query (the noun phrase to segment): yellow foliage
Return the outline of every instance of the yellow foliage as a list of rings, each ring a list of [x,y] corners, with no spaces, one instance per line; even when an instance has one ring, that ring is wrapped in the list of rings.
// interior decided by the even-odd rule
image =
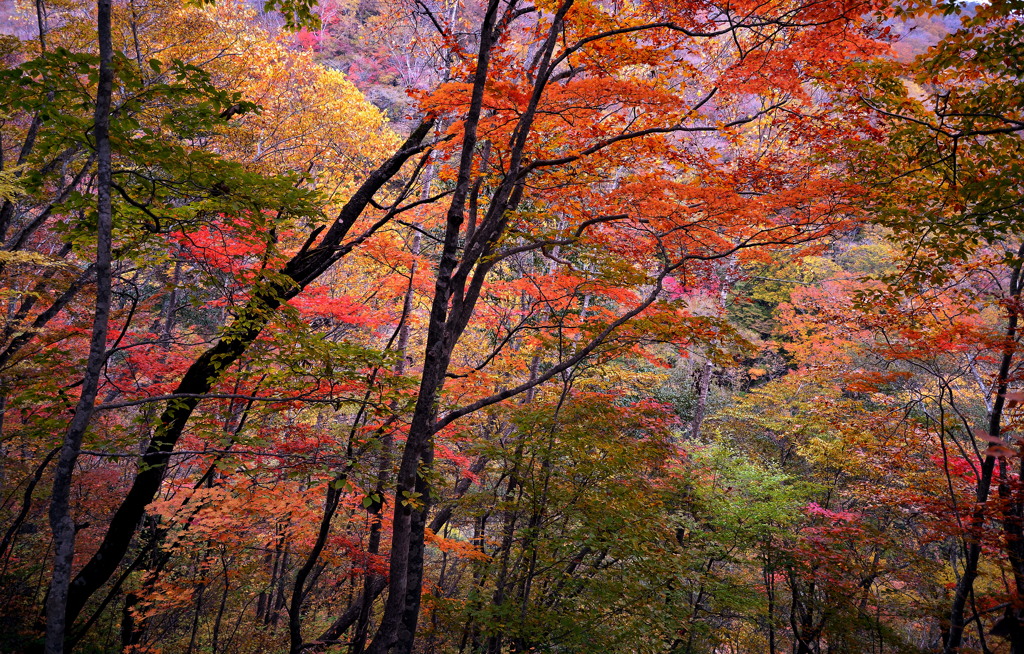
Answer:
[[[40,253],[29,251],[0,251],[0,266],[15,265],[26,265],[36,267],[53,267],[63,265],[68,265],[66,261],[56,257],[51,257]]]
[[[291,51],[255,24],[255,12],[241,2],[222,2],[200,8],[162,0],[153,0],[153,4],[170,4],[174,9],[154,13],[163,22],[153,35],[150,47],[160,59],[180,59],[208,70],[217,86],[241,93],[244,100],[257,103],[262,110],[233,117],[218,146],[223,154],[265,174],[297,172],[333,200],[345,200],[370,164],[381,159],[392,150],[397,138],[386,126],[385,118],[342,73],[329,70],[313,61],[309,53]]]
[[[136,0],[129,11],[114,11],[114,47],[136,62],[144,78],[150,83],[173,82],[172,63],[177,61],[203,69],[218,88],[239,93],[244,101],[259,104],[260,111],[231,114],[227,127],[198,146],[243,164],[250,170],[264,174],[298,173],[305,184],[319,188],[332,203],[343,202],[370,168],[393,151],[398,137],[388,128],[384,114],[365,99],[361,92],[342,74],[315,63],[309,53],[292,51],[258,25],[255,12],[242,1],[232,0],[203,5],[172,0]],[[95,36],[81,31],[82,21],[72,21],[50,34],[51,45],[75,51],[92,50]],[[141,121],[159,125],[161,107],[148,107]],[[0,196],[7,188],[0,178]],[[159,70],[149,64],[156,59]]]

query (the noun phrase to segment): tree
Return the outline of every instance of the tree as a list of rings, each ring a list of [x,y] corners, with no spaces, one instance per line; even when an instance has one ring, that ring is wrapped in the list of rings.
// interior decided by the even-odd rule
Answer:
[[[386,588],[376,571],[367,570],[361,596],[313,643],[303,638],[303,618],[339,506],[353,508],[352,472],[368,462],[378,473],[365,508],[390,511],[387,599],[368,652],[413,650],[424,582],[428,521],[436,504],[436,440],[471,415],[537,389],[590,363],[643,352],[649,343],[700,344],[721,339],[722,322],[693,315],[662,291],[669,275],[687,284],[705,277],[717,260],[759,258],[832,235],[855,214],[850,188],[819,163],[843,134],[835,126],[861,115],[842,102],[847,60],[876,50],[858,16],[872,6],[842,2],[742,7],[652,2],[620,8],[570,0],[550,7],[492,0],[459,17],[417,7],[435,30],[432,44],[443,52],[439,84],[417,98],[423,118],[391,155],[357,176],[341,165],[333,174],[356,181],[332,220],[317,224],[325,199],[309,189],[323,180],[309,172],[288,178],[257,174],[317,158],[281,156],[266,171],[230,162],[253,144],[244,129],[260,121],[244,114],[238,132],[223,124],[252,105],[217,88],[217,81],[192,63],[173,64],[184,86],[154,87],[164,94],[181,92],[187,123],[158,105],[122,121],[121,143],[152,157],[148,165],[126,168],[118,209],[141,236],[171,227],[186,262],[201,264],[207,279],[223,285],[221,319],[204,312],[211,325],[176,325],[180,335],[198,334],[214,342],[183,349],[181,367],[159,374],[169,393],[108,399],[104,412],[163,402],[161,412],[142,413],[144,455],[102,528],[93,553],[71,580],[63,621],[59,597],[51,597],[52,623],[73,623],[91,601],[95,609],[71,639],[79,639],[161,538],[158,524],[144,546],[136,538],[150,502],[176,481],[168,473],[180,446],[207,415],[197,410],[202,400],[285,401],[259,392],[263,377],[249,375],[254,357],[264,356],[297,375],[295,383],[341,381],[349,394],[304,394],[304,400],[343,403],[348,436],[344,458],[331,460],[330,479],[308,477],[325,495],[320,524],[290,582],[290,650],[322,646],[358,622],[364,630],[374,597]],[[390,352],[415,308],[416,270],[430,270],[422,360],[412,407],[392,398],[371,402],[388,368],[402,375],[407,367],[355,354],[329,339],[291,339],[273,330],[343,258],[346,266],[355,252],[391,263],[410,279],[402,313],[379,349]],[[398,241],[384,232],[403,224],[421,236],[423,266],[415,266],[386,246]],[[48,74],[33,79],[31,61],[13,74],[31,89],[36,108],[49,100]],[[117,78],[127,89],[146,88],[145,66],[138,75],[127,56]],[[242,404],[229,404],[225,432],[241,432],[251,412]],[[399,466],[388,493],[389,451],[400,442]],[[213,462],[193,485],[211,484],[218,471]],[[434,514],[435,534],[448,519],[443,508]],[[329,373],[340,359],[348,364],[337,379]],[[304,142],[312,133],[299,124],[294,138]],[[69,57],[89,67],[90,54]],[[159,61],[149,67],[159,75],[168,68]],[[366,375],[351,371],[361,359]],[[73,194],[81,181],[63,184]],[[305,374],[322,363],[324,374]]]
[[[187,234],[222,210],[237,216],[231,227],[266,248],[264,263],[273,255],[273,233],[291,221],[318,216],[318,207],[293,176],[261,176],[224,157],[211,154],[210,136],[236,115],[252,110],[255,105],[215,86],[206,72],[180,58],[165,62],[145,56],[150,51],[168,51],[168,32],[138,34],[140,25],[166,31],[169,6],[146,6],[154,14],[120,13],[113,19],[106,4],[100,31],[101,58],[88,53],[74,24],[39,34],[40,55],[6,72],[7,103],[17,111],[10,119],[23,138],[15,170],[18,193],[7,196],[0,211],[9,257],[3,262],[9,268],[45,260],[49,268],[28,286],[6,327],[4,358],[7,395],[27,388],[20,373],[48,354],[46,341],[34,342],[46,327],[71,308],[82,291],[98,279],[94,335],[76,412],[59,458],[51,509],[58,558],[49,603],[48,650],[62,649],[66,588],[75,535],[68,505],[69,487],[83,436],[90,423],[102,371],[109,377],[111,357],[129,330],[134,304],[111,350],[105,333],[111,312],[110,285],[115,274],[131,286],[130,263],[145,261],[170,233]],[[60,259],[79,260],[94,215],[98,215],[100,242],[95,261],[77,279],[65,280]],[[359,108],[350,114],[343,98],[334,98],[331,114],[345,114],[350,126],[374,112]],[[333,193],[347,181],[329,168],[315,172]],[[119,49],[133,45],[135,61],[112,51],[113,28],[132,39],[118,42]],[[355,91],[322,72],[318,83],[328,82],[326,89],[352,96]],[[93,106],[87,74],[100,68],[99,101]],[[163,330],[169,338],[175,308],[173,291],[169,296]],[[112,108],[105,105],[105,94],[113,94],[111,67],[117,65],[117,91]],[[82,607],[76,600],[81,578],[70,592],[71,621]],[[99,187],[100,212],[91,214],[89,188]],[[54,263],[42,253],[65,240]],[[197,56],[187,43],[171,42],[186,57]],[[267,225],[264,211],[277,209],[276,225]],[[345,141],[324,139],[328,145],[343,153]],[[116,269],[111,269],[110,239],[115,239]],[[264,145],[260,164],[265,168],[272,150]],[[236,139],[246,133],[245,125],[228,131]],[[117,231],[111,231],[110,215],[116,204]],[[10,546],[17,523],[6,534],[3,545]],[[281,111],[262,115],[262,128],[274,125],[267,119]],[[373,156],[371,151],[348,148],[356,156]],[[37,306],[48,295],[53,298],[49,306]],[[103,125],[112,114],[108,139]],[[91,132],[81,130],[96,121],[98,126]],[[31,503],[27,494],[20,520]],[[116,195],[116,201],[106,198],[104,188]],[[82,115],[92,107],[94,114],[89,120]],[[77,214],[78,224],[66,219]],[[287,136],[287,125],[277,133]]]
[[[421,381],[397,480],[387,605],[369,652],[411,651],[420,607],[426,518],[431,502],[429,475],[435,434],[460,417],[526,391],[583,361],[627,322],[656,304],[666,275],[694,276],[703,264],[749,248],[791,244],[822,237],[842,218],[841,188],[800,165],[799,150],[817,147],[821,133],[796,129],[809,127],[795,106],[820,111],[799,84],[805,81],[794,61],[825,31],[857,48],[871,47],[848,31],[846,7],[788,8],[781,13],[751,11],[736,17],[725,7],[709,14],[690,6],[642,5],[614,13],[602,7],[566,2],[548,11],[492,2],[486,5],[473,59],[457,38],[445,39],[457,54],[456,80],[424,98],[424,108],[451,117],[461,137],[451,157],[459,163],[446,176],[455,182],[445,215]],[[438,405],[456,346],[484,293],[489,274],[511,255],[557,247],[559,261],[590,256],[592,268],[569,264],[574,273],[599,285],[645,284],[653,290],[639,297],[615,295],[616,313],[571,323],[564,309],[555,326],[564,333],[582,332],[544,371],[446,413]],[[727,144],[715,141],[680,147],[674,135],[722,132],[742,139],[743,127],[756,124],[786,135],[791,150],[723,163],[716,161]],[[699,53],[726,34],[736,39],[736,53],[725,51],[702,67],[679,59],[680,52]],[[768,23],[793,32],[784,54],[777,56],[755,34]],[[556,229],[538,232],[535,214],[550,215]],[[533,45],[524,52],[511,38],[521,28]],[[689,78],[693,93],[674,93],[681,80]],[[667,175],[651,171],[650,162],[656,160]],[[755,198],[743,195],[746,189],[759,191]],[[791,104],[794,114],[777,111]]]
[[[882,78],[866,101],[891,128],[875,181],[884,188],[879,217],[911,256],[892,287],[912,296],[930,287],[959,287],[974,306],[987,304],[984,287],[1004,313],[999,337],[990,336],[990,353],[999,361],[987,379],[973,359],[969,362],[979,381],[986,406],[984,419],[978,421],[982,439],[994,445],[977,454],[974,504],[964,540],[964,564],[957,581],[943,651],[959,651],[966,623],[965,610],[972,595],[982,549],[981,533],[991,513],[985,509],[994,482],[1005,505],[1001,517],[1006,536],[1005,556],[1010,563],[1016,586],[1010,597],[1019,598],[1024,582],[1024,570],[1021,566],[1019,525],[1020,502],[1011,486],[1005,448],[1009,446],[1004,411],[1014,404],[1012,388],[1019,377],[1016,351],[1019,338],[1020,267],[1024,250],[1020,249],[1020,156],[1022,123],[1019,108],[1020,64],[1015,45],[1022,36],[1015,2],[973,6],[968,14],[961,5],[938,3],[934,6],[910,4],[905,11],[910,16],[932,12],[961,15],[961,25],[904,71]],[[1009,636],[1013,652],[1024,647],[1016,598],[1012,599],[999,633]],[[962,414],[968,442],[974,447],[972,420]],[[972,279],[976,275],[990,276],[992,285]]]

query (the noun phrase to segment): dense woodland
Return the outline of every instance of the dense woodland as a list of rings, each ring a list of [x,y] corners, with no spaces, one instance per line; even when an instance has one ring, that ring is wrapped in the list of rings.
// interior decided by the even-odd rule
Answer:
[[[0,18],[0,540],[0,652],[460,654],[1024,653],[1024,352],[1021,347],[1024,240],[1024,2],[1001,0],[976,5],[940,0],[271,0],[266,6],[229,0],[7,0]]]

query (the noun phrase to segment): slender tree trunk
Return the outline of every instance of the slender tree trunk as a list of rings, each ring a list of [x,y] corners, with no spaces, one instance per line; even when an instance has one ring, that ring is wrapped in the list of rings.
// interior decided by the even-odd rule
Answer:
[[[99,75],[94,120],[94,133],[97,155],[97,213],[96,302],[90,347],[79,400],[62,444],[54,475],[49,515],[54,544],[54,563],[46,606],[46,627],[45,648],[46,654],[63,654],[66,635],[68,593],[74,552],[75,524],[70,512],[70,496],[72,476],[81,447],[82,440],[91,420],[102,368],[105,360],[111,299],[112,181],[111,148],[109,133],[109,119],[113,84],[111,20],[112,0],[98,0]]]
[[[955,589],[943,654],[953,654],[959,651],[966,625],[965,614],[966,603],[973,592],[973,585],[978,575],[978,565],[980,560],[982,531],[986,520],[985,508],[991,488],[996,462],[995,457],[987,456],[981,465],[981,472],[976,490],[976,505],[971,517],[965,556],[964,569]],[[1019,261],[1010,276],[1008,311],[1002,355],[996,383],[996,394],[989,417],[988,434],[992,439],[1001,437],[1001,421],[1011,370],[1015,356],[1018,337],[1019,305],[1022,290],[1021,267]],[[1024,256],[1024,244],[1017,251],[1018,261]]]
[[[489,0],[481,28],[481,36],[470,104],[464,124],[463,144],[456,184],[446,217],[446,228],[443,249],[436,276],[434,295],[429,319],[425,357],[420,387],[397,479],[389,573],[389,594],[381,623],[367,651],[371,654],[384,654],[393,650],[403,654],[411,654],[420,603],[425,524],[430,505],[430,488],[426,475],[433,458],[433,439],[437,410],[436,402],[441,391],[451,351],[461,330],[450,323],[450,304],[456,292],[452,279],[458,264],[459,242],[470,185],[477,138],[477,128],[481,114],[499,0]]]
[[[694,412],[691,424],[691,438],[695,440],[699,437],[701,428],[704,420],[712,370],[712,363],[709,358],[701,367],[696,382],[696,400],[694,408]]]
[[[301,633],[301,615],[307,578],[315,565],[326,543],[332,520],[341,497],[341,489],[349,471],[357,464],[356,455],[352,446],[364,415],[362,407],[354,418],[349,435],[348,462],[329,487],[318,537],[306,561],[297,573],[289,611],[289,624],[291,652],[297,654],[305,648]],[[412,310],[414,286],[413,282],[416,266],[414,261],[410,271],[410,280],[403,304],[403,312],[397,329],[388,345],[397,337],[398,362],[394,370],[399,376],[404,373],[409,336],[408,317]],[[368,619],[373,600],[370,591],[374,584],[373,573],[368,573],[364,581],[363,604],[360,614],[356,635],[351,645],[351,651],[356,654],[362,651],[365,642]],[[391,465],[391,439],[386,431],[378,434],[382,445],[375,492],[380,499],[388,479]],[[370,533],[369,553],[376,554],[380,543],[380,521],[375,520]],[[419,236],[417,232],[413,244],[413,255],[419,255]],[[381,508],[379,501],[375,501],[369,508],[371,513],[376,514]],[[391,410],[398,411],[397,403],[392,403]],[[376,375],[376,370],[371,377],[371,384]],[[368,390],[365,399],[370,399]],[[424,196],[430,195],[426,190]]]
[[[1006,557],[1009,561],[1014,581],[1014,601],[1006,608],[1005,627],[1010,645],[1010,654],[1024,654],[1024,611],[1021,607],[1021,603],[1024,599],[1024,493],[1019,483],[1015,484],[1010,480],[1009,463],[1006,459],[1000,459],[1000,473],[999,494],[1003,504],[1003,530],[1006,535],[1005,544]],[[1021,285],[1019,266],[1011,278],[1011,295],[1014,295],[1015,286]],[[1009,305],[1010,319],[1017,316],[1020,309],[1014,302]],[[1016,342],[1007,342],[1006,352],[1015,352]],[[1024,479],[1020,475],[1024,470],[1024,460],[1018,469],[1017,480]]]
[[[365,587],[363,593],[359,595],[328,629],[323,632],[317,640],[307,644],[307,652],[319,652],[324,650],[326,646],[335,641],[358,621],[364,606],[371,603],[384,591],[388,584],[385,578],[381,576],[373,576],[372,582]],[[453,505],[449,504],[435,514],[429,526],[430,530],[436,533],[441,530],[451,517],[453,510]],[[468,491],[472,483],[469,477],[459,480],[455,487],[453,500],[460,498]],[[486,466],[488,461],[485,457],[481,457],[471,466],[470,471],[474,474],[480,473]]]
[[[120,631],[120,639],[121,651],[125,651],[129,648],[140,643],[142,633],[135,621],[135,615],[133,609],[137,605],[139,598],[135,592],[130,592],[125,595],[124,603],[122,609],[122,617]]]
[[[0,560],[6,560],[9,546],[13,548],[13,544],[18,532],[31,510],[32,502],[32,496],[36,486],[42,477],[51,460],[58,452],[60,448],[54,448],[37,467],[30,479],[23,494],[22,505],[17,515],[5,532],[3,537],[0,541]]]
[[[374,492],[377,497],[367,509],[372,521],[367,550],[369,555],[378,555],[380,546],[382,526],[379,513],[382,507],[383,495],[389,482],[393,456],[393,443],[390,435],[384,435],[381,440],[382,447]],[[406,371],[410,335],[409,318],[413,308],[414,292],[414,281],[418,265],[416,257],[420,255],[421,239],[419,232],[414,232],[410,250],[413,260],[409,273],[409,283],[403,302],[402,322],[399,327],[397,347],[398,359],[395,369],[396,375],[404,375]],[[369,634],[369,621],[373,603],[376,597],[372,590],[385,582],[381,576],[369,571],[365,576],[358,619],[351,647],[351,654],[362,654]],[[432,169],[428,168],[424,176],[422,198],[428,198],[432,180]],[[392,405],[392,410],[397,411],[397,405]]]
[[[513,454],[512,469],[509,474],[503,501],[506,507],[502,516],[502,539],[498,550],[492,557],[496,555],[499,560],[498,575],[490,604],[499,611],[506,598],[506,592],[512,548],[516,531],[516,524],[519,518],[519,501],[523,498],[519,474],[523,456],[524,444],[520,440]],[[487,654],[500,654],[503,636],[499,629],[487,639],[486,650]]]
[[[306,591],[306,582],[326,544],[329,535],[331,523],[341,497],[341,489],[348,475],[343,473],[330,483],[327,490],[324,509],[316,541],[304,564],[297,571],[289,606],[289,620],[290,650],[291,654],[299,654],[302,649],[303,642],[301,634],[301,617]]]
[[[767,604],[768,654],[776,654],[777,649],[776,642],[775,613],[775,594],[774,567],[772,564],[771,553],[771,549],[766,549],[763,553],[762,559],[763,563],[762,571],[765,584]]]
[[[224,583],[218,608],[214,621],[211,640],[211,650],[212,654],[217,653],[219,643],[221,626],[222,624],[230,589],[230,583],[229,574],[226,556],[226,552],[222,550],[221,555],[221,559],[224,576]]]
[[[1011,488],[1012,483],[1009,477],[1009,465],[1005,459],[1000,459],[998,493],[1003,505],[1002,525],[1005,536],[1005,550],[1010,566],[1014,584],[1014,601],[1009,604],[1001,622],[1002,632],[1010,642],[1010,654],[1024,654],[1024,630],[1021,619],[1022,613],[1018,605],[1019,601],[1024,597],[1024,532],[1022,522],[1020,498],[1021,490]]]
[[[192,654],[198,637],[199,624],[203,606],[203,602],[207,584],[203,583],[199,587],[197,594],[190,631],[190,639],[186,654]]]

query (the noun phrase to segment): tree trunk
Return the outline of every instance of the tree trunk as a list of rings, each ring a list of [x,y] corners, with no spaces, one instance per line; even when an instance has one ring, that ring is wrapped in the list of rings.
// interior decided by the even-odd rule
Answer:
[[[980,558],[982,530],[986,521],[985,508],[991,488],[996,460],[994,456],[987,456],[981,466],[981,472],[976,490],[976,505],[971,518],[963,573],[957,583],[950,612],[949,625],[942,654],[953,654],[959,650],[966,625],[965,614],[966,604],[973,591],[973,584],[978,575],[978,566]],[[1003,350],[996,385],[996,394],[989,417],[988,435],[993,438],[1001,437],[1001,421],[1010,374],[1016,352],[1017,330],[1020,310],[1018,306],[1022,292],[1021,264],[1018,263],[1012,273],[1009,286],[1008,311]],[[1024,244],[1017,252],[1018,261],[1024,255]]]
[[[710,384],[712,364],[709,358],[701,367],[696,382],[696,400],[694,408],[694,412],[691,424],[691,437],[694,441],[699,437],[701,428],[705,417],[706,407]]]
[[[67,610],[74,550],[75,524],[70,512],[71,480],[84,435],[90,423],[105,357],[111,300],[112,181],[111,147],[109,135],[109,122],[113,82],[111,20],[112,0],[97,0],[97,17],[99,52],[99,72],[94,120],[94,134],[97,156],[97,216],[96,297],[93,327],[88,358],[83,377],[80,397],[62,444],[54,475],[49,515],[55,553],[51,581],[47,598],[45,648],[46,654],[60,654],[64,652],[67,624],[77,613],[69,615]]]

